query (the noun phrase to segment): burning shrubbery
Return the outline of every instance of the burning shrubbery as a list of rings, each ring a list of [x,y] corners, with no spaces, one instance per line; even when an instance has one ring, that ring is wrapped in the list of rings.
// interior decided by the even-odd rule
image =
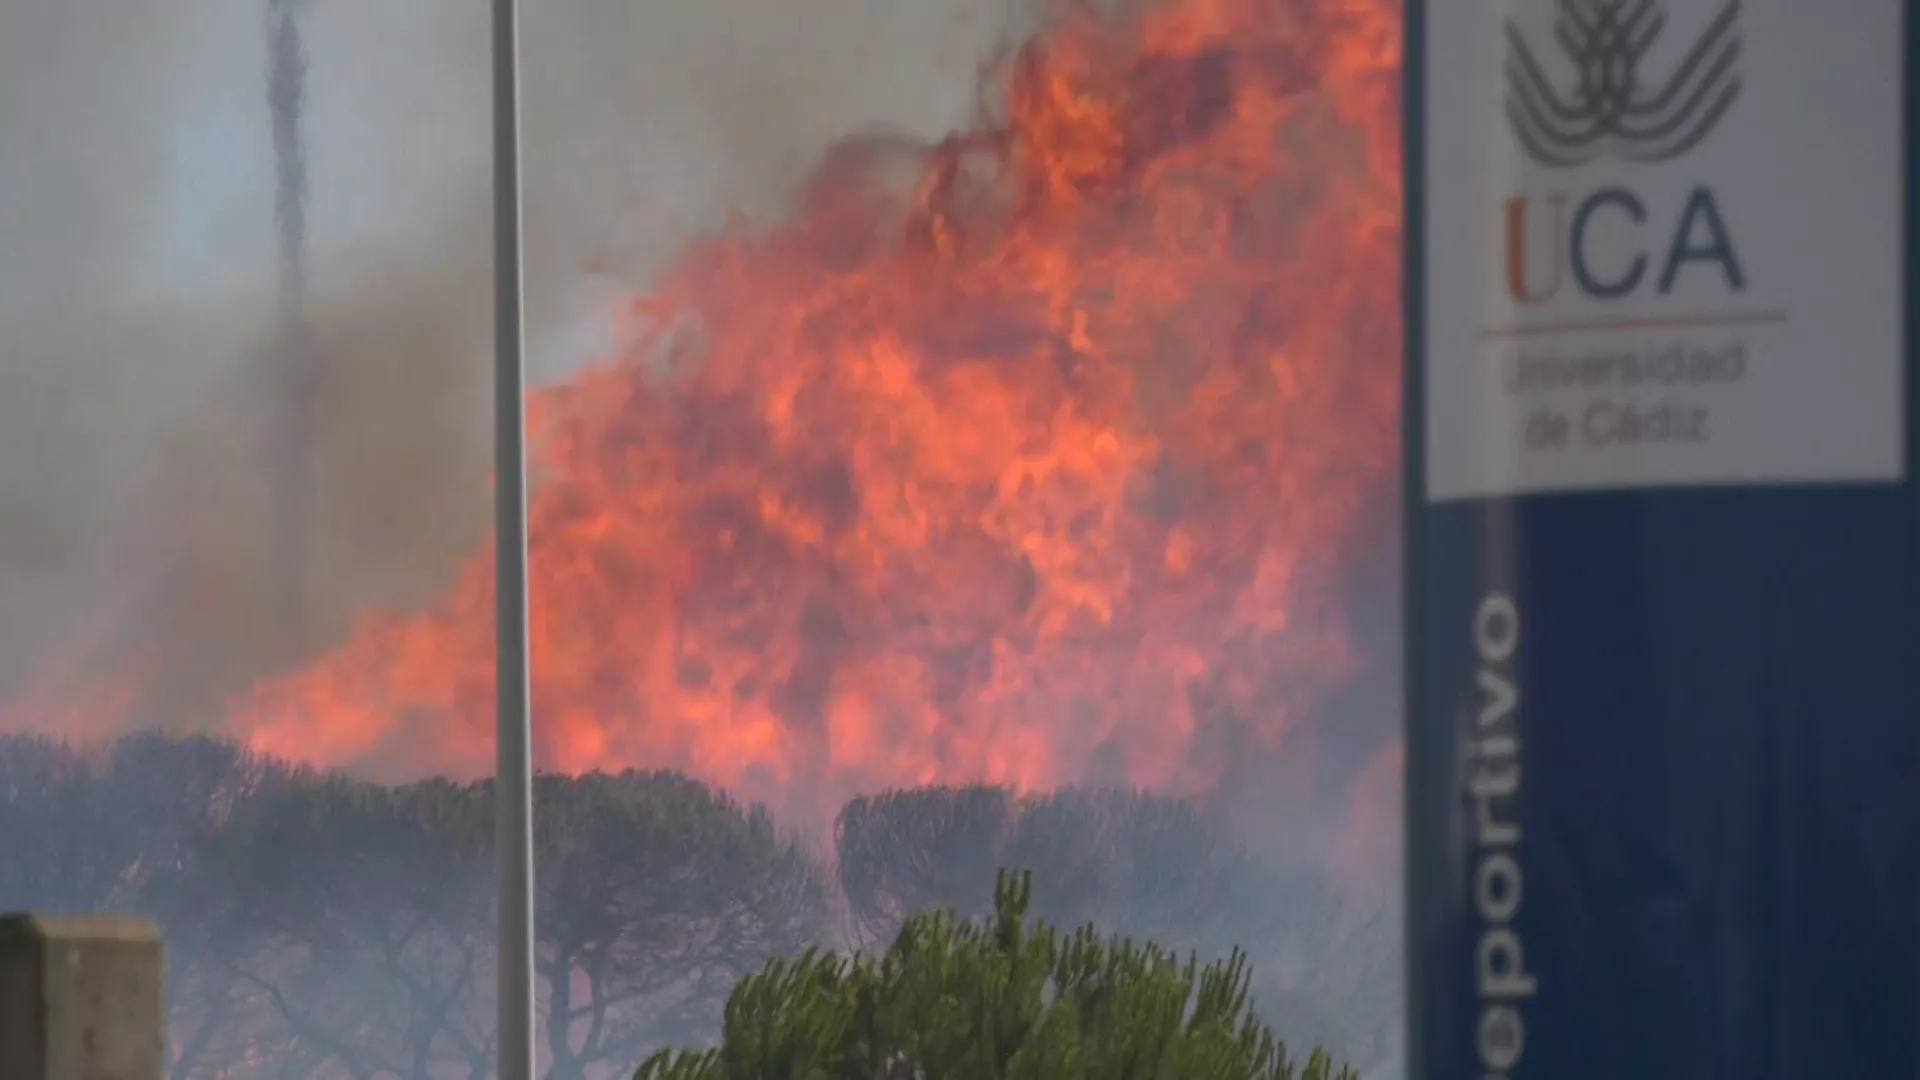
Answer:
[[[985,77],[979,120],[927,146],[860,135],[830,150],[784,216],[703,236],[662,266],[619,311],[614,344],[600,362],[529,400],[537,475],[528,510],[537,755],[556,771],[671,767],[791,813],[827,818],[847,796],[890,788],[983,782],[1029,790],[1108,784],[1184,793],[1215,790],[1231,769],[1290,755],[1309,719],[1369,668],[1350,626],[1345,574],[1379,543],[1367,512],[1390,493],[1397,454],[1398,257],[1397,6],[1392,0],[1068,3]],[[434,602],[368,616],[322,655],[259,682],[220,722],[250,746],[323,766],[477,775],[491,764],[491,741],[469,721],[493,709],[490,545],[479,535],[456,582]]]

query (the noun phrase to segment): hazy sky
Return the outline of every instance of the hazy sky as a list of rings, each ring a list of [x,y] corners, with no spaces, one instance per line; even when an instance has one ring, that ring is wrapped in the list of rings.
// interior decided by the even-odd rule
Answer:
[[[203,633],[210,653],[246,636],[268,528],[259,427],[271,385],[274,241],[263,0],[7,0],[0,4],[0,596],[0,698],[134,578],[200,579],[195,603],[144,601],[109,617],[129,632]],[[405,602],[438,584],[452,552],[470,551],[483,525],[489,321],[487,5],[475,0],[310,0],[306,22],[314,326],[327,377],[315,455],[325,507],[310,586],[335,617],[370,600]],[[591,351],[594,304],[638,284],[669,251],[732,208],[770,216],[823,147],[867,129],[938,135],[967,117],[978,63],[1013,27],[1007,0],[529,0],[523,7],[529,302],[536,371],[548,376]]]

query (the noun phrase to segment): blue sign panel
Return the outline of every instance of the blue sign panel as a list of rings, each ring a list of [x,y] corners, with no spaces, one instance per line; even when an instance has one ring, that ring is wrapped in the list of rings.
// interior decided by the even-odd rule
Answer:
[[[1447,4],[1407,0],[1407,615],[1410,1075],[1427,1080],[1920,1080],[1920,463],[1910,431],[1920,405],[1912,332],[1914,21],[1905,0],[1540,0]]]

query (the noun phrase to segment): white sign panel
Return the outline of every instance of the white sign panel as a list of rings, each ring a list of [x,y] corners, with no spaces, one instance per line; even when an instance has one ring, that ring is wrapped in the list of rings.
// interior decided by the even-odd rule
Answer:
[[[1901,480],[1904,454],[1902,280],[1903,0],[1462,0],[1434,4],[1427,28],[1425,331],[1428,493],[1433,501],[1537,492],[1702,484]]]

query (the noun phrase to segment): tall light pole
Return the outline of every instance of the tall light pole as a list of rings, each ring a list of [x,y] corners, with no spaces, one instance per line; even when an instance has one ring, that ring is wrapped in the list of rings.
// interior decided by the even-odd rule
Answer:
[[[497,1075],[500,1080],[532,1080],[534,1027],[532,806],[524,394],[517,27],[517,0],[494,0],[492,7],[493,126],[495,266],[495,469],[497,768],[496,780],[499,875],[497,978]]]

